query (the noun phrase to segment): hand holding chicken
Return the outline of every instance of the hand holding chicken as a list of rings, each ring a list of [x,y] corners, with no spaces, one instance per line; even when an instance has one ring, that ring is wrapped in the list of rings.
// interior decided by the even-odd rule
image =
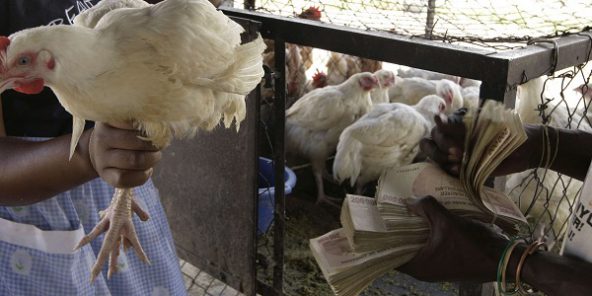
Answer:
[[[249,43],[241,44],[242,27],[225,16],[206,0],[167,0],[155,5],[150,5],[140,0],[104,0],[75,19],[75,26],[62,25],[38,27],[17,32],[9,37],[0,37],[0,93],[9,87],[26,94],[39,93],[45,85],[51,88],[64,108],[73,115],[73,130],[70,152],[72,156],[84,127],[85,120],[110,123],[131,122],[149,144],[141,141],[129,144],[153,157],[158,158],[153,152],[167,145],[173,137],[181,138],[194,135],[200,129],[211,130],[222,120],[227,128],[234,122],[237,130],[246,113],[244,97],[259,83],[263,75],[262,54],[265,46],[261,37]],[[100,273],[102,265],[109,259],[109,275],[116,271],[116,261],[121,244],[133,247],[140,258],[147,262],[131,221],[132,210],[147,218],[133,200],[133,190],[129,187],[137,185],[145,177],[126,181],[112,174],[106,163],[94,159],[95,167],[103,178],[117,187],[110,207],[102,213],[102,220],[78,246],[84,245],[103,232],[107,232],[92,273],[92,280]],[[109,161],[127,161],[123,155],[115,155]],[[92,150],[100,148],[90,144]],[[137,167],[141,171],[146,167]]]

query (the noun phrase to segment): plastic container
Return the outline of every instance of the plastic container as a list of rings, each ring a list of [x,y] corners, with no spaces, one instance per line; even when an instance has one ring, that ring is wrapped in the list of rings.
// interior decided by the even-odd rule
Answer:
[[[275,200],[274,171],[272,160],[263,157],[259,157],[258,195],[258,215],[257,234],[261,235],[267,232],[271,225],[274,217]],[[293,171],[286,167],[284,169],[284,187],[285,195],[289,195],[296,184],[296,176]]]

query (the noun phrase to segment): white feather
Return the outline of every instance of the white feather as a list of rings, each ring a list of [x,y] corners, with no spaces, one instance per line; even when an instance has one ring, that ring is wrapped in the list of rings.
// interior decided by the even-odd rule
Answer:
[[[25,50],[36,52],[43,49],[51,53],[56,62],[55,70],[45,77],[46,83],[56,94],[61,104],[74,116],[86,120],[109,122],[134,121],[154,144],[161,147],[167,144],[173,136],[181,137],[193,135],[198,129],[213,129],[223,117],[226,127],[234,120],[237,125],[245,116],[244,96],[256,87],[263,75],[262,54],[265,46],[261,37],[252,42],[240,45],[243,28],[216,9],[206,0],[167,0],[155,5],[140,4],[141,7],[129,8],[143,1],[130,1],[122,3],[123,8],[113,7],[114,1],[104,1],[84,13],[77,21],[77,26],[55,26],[34,28],[12,34],[8,53],[8,59]]]
[[[418,143],[424,136],[428,135],[433,125],[432,117],[445,109],[445,100],[437,96],[433,95],[424,97],[415,107],[400,103],[375,104],[370,112],[345,129],[339,139],[336,156],[333,165],[333,172],[336,179],[342,181],[349,178],[352,186],[356,184],[360,187],[369,182],[377,179],[387,169],[412,163],[419,150]]]

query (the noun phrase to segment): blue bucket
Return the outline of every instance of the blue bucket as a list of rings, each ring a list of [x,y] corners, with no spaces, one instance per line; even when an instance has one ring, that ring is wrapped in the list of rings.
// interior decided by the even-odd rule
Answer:
[[[257,234],[261,235],[267,232],[274,218],[275,200],[274,198],[275,190],[274,168],[271,160],[263,157],[259,157],[258,193],[258,215]],[[285,166],[284,173],[284,187],[285,195],[291,193],[296,183],[296,176],[294,172]]]

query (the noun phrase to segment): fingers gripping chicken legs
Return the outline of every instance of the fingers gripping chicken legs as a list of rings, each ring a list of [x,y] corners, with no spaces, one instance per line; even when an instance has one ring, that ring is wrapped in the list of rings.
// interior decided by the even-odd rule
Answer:
[[[89,234],[82,238],[75,248],[75,250],[87,244],[101,234],[106,232],[101,248],[91,272],[91,281],[93,281],[100,273],[105,262],[109,259],[109,263],[108,278],[117,271],[117,259],[119,255],[121,244],[126,249],[131,246],[142,261],[150,263],[138,239],[132,219],[132,212],[136,213],[142,221],[149,220],[149,215],[135,202],[132,188],[124,189],[116,188],[111,203],[108,208],[99,213],[101,220],[93,229]]]

